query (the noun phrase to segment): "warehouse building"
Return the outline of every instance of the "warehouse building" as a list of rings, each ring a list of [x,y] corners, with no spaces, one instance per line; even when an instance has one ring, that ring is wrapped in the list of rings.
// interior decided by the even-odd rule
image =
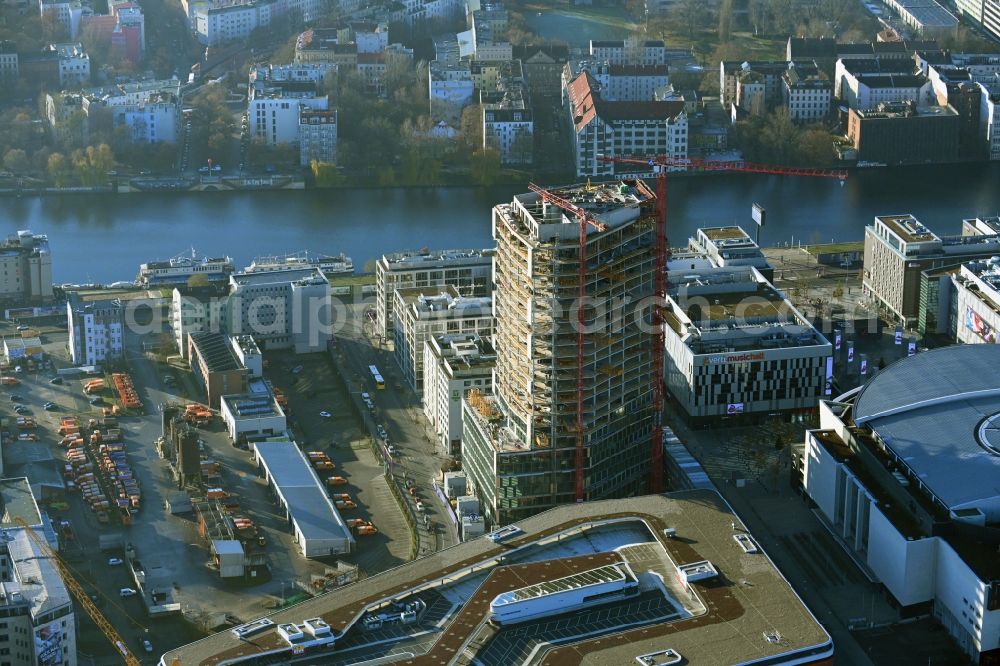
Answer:
[[[906,614],[933,614],[975,664],[995,663],[1000,654],[1000,559],[997,555],[997,534],[1000,523],[1000,495],[996,484],[1000,474],[1000,443],[997,426],[1000,415],[1000,375],[985,369],[1000,365],[1000,346],[984,344],[943,347],[901,359],[884,369],[862,387],[820,405],[820,429],[807,432],[800,466],[802,486],[832,531],[872,578],[879,581]]]
[[[745,417],[783,411],[802,411],[814,409],[823,396],[832,377],[832,346],[818,330],[754,268],[748,267],[703,270],[672,278],[672,290],[667,299],[665,385],[691,420],[711,422],[721,417]]]
[[[330,556],[353,552],[355,544],[354,537],[328,495],[324,486],[304,455],[294,441],[258,441],[253,447],[255,461],[284,513],[304,557],[311,558]]]
[[[254,380],[249,383],[248,389],[245,393],[221,396],[220,414],[232,442],[256,441],[284,433],[287,429],[287,421],[285,413],[277,402],[271,390],[263,380]]]
[[[188,335],[188,356],[193,376],[205,392],[207,404],[214,408],[219,408],[221,396],[246,393],[248,389],[248,372],[234,352],[229,338],[224,333],[200,332]]]

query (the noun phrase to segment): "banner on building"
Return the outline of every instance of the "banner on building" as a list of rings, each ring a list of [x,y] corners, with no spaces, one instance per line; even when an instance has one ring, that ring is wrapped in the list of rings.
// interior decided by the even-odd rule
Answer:
[[[824,394],[827,396],[832,396],[833,378],[833,357],[831,356],[826,358],[826,378]]]
[[[835,351],[840,352],[842,345],[842,332],[839,330],[835,330],[834,345]]]
[[[996,333],[992,327],[976,312],[971,307],[967,307],[965,322],[966,327],[980,337],[984,342],[991,343],[996,343]]]
[[[36,629],[34,636],[35,646],[35,653],[37,657],[37,666],[55,666],[63,664],[63,653],[62,630],[60,621],[54,621]]]
[[[742,414],[744,411],[744,403],[731,403],[727,405],[727,415],[733,415]]]
[[[860,355],[860,364],[859,371],[861,376],[866,376],[868,369],[868,361],[866,355]]]
[[[848,363],[853,362],[854,358],[854,342],[847,342],[847,359]]]
[[[895,331],[895,345],[902,345],[903,335],[903,331],[901,327],[897,327]]]

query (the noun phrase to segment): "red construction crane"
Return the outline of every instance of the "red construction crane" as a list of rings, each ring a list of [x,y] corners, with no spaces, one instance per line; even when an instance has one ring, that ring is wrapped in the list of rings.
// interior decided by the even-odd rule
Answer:
[[[563,198],[530,182],[529,189],[539,194],[543,201],[556,206],[577,218],[579,225],[579,243],[577,305],[578,324],[577,328],[576,413],[575,478],[575,500],[581,503],[585,498],[584,459],[583,389],[584,383],[584,348],[585,342],[584,333],[586,325],[584,304],[586,299],[586,241],[588,224],[600,231],[605,231],[608,226],[597,221],[584,209]]]
[[[657,175],[657,204],[655,290],[658,303],[653,312],[655,331],[652,350],[654,378],[653,387],[653,406],[654,418],[651,442],[651,468],[650,490],[653,494],[663,492],[663,446],[662,441],[663,419],[663,382],[665,337],[663,312],[668,288],[667,267],[669,248],[667,236],[666,190],[668,169],[672,167],[680,167],[692,170],[725,171],[778,175],[836,178],[843,182],[848,176],[844,170],[785,167],[738,161],[715,162],[696,158],[677,158],[662,155],[644,158],[630,157],[598,156],[598,161],[611,163],[641,165],[647,169],[652,168]]]

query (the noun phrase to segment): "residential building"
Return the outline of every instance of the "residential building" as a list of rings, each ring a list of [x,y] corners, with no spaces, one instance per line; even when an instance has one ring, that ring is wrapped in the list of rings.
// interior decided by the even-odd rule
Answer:
[[[834,98],[846,101],[850,105],[856,105],[858,98],[858,79],[864,77],[901,76],[926,75],[926,71],[921,69],[911,60],[892,57],[881,57],[879,58],[842,58],[836,61],[834,80]]]
[[[109,123],[115,128],[126,127],[128,137],[135,143],[177,143],[182,115],[180,87],[180,81],[174,80],[152,80],[84,90],[80,108],[87,116],[89,125]]]
[[[781,61],[720,61],[720,102],[724,108],[728,110],[737,102],[738,84],[741,80],[756,80],[763,84],[763,103],[766,108],[774,108],[782,103],[783,77],[788,67],[788,63]]]
[[[569,51],[566,45],[551,45],[547,46],[531,45],[514,45],[511,58],[521,61],[525,77],[531,95],[559,96],[562,84],[561,78],[563,69],[569,58]]]
[[[666,353],[664,379],[667,388],[692,422],[710,424],[722,417],[755,419],[781,411],[805,412],[814,409],[832,379],[832,346],[810,322],[751,265],[732,268],[711,268],[672,274],[670,280],[672,290],[667,299]]]
[[[189,334],[203,332],[223,332],[223,311],[226,306],[226,298],[219,289],[211,286],[197,287],[184,287],[174,287],[172,294],[171,313],[171,327],[179,353],[182,357],[187,358],[189,345],[188,340]]]
[[[230,291],[228,305],[225,311],[226,331],[231,335],[252,335],[262,350],[291,348],[296,353],[325,352],[331,335],[330,325],[331,309],[329,282],[319,268],[295,268],[295,269],[233,274],[230,278]]]
[[[688,156],[688,123],[683,101],[637,101],[617,102],[603,100],[598,83],[589,72],[583,71],[567,84],[564,94],[573,133],[574,155],[577,175],[581,177],[603,177],[626,173],[648,173],[647,169],[620,166],[599,160],[598,155],[626,156],[655,154],[680,159]]]
[[[428,68],[429,86],[429,98],[430,110],[432,119],[458,122],[463,108],[472,102],[475,88],[468,64],[448,63],[437,60],[431,62]]]
[[[983,137],[981,115],[984,90],[983,86],[973,81],[970,72],[954,66],[938,65],[928,67],[929,79],[932,84],[938,105],[954,108],[959,118],[959,134],[958,155],[961,160],[979,161],[986,159],[988,146]]]
[[[585,60],[566,64],[564,80],[570,82],[582,71],[587,70],[600,86],[601,99],[607,101],[648,101],[656,99],[669,87],[669,71],[667,65],[617,65],[604,61],[598,62]]]
[[[66,44],[51,44],[48,49],[58,54],[59,70],[59,85],[64,88],[72,88],[82,86],[90,82],[90,61],[89,56],[84,50],[81,43],[68,43]]]
[[[118,361],[123,357],[124,349],[123,337],[125,319],[123,302],[118,299],[112,299],[85,301],[75,292],[69,292],[67,302],[70,359],[74,365],[102,365],[108,362]]]
[[[14,42],[7,40],[0,40],[0,81],[5,81],[9,82],[17,79],[19,75],[19,61],[17,47]]]
[[[79,32],[81,19],[84,13],[82,3],[78,0],[39,0],[40,16],[44,18],[47,14],[55,17],[54,21],[63,28],[68,39],[77,39]]]
[[[333,28],[311,28],[298,35],[296,40],[294,64],[325,63],[350,70],[356,67],[359,50],[359,45],[351,40],[350,28]]]
[[[489,250],[469,250],[419,251],[406,251],[383,255],[376,263],[376,332],[384,338],[390,338],[394,327],[395,318],[393,309],[396,289],[427,288],[450,286],[456,289],[461,296],[478,297],[491,295],[491,276],[493,252]]]
[[[56,89],[60,86],[59,55],[54,51],[46,49],[38,52],[19,53],[18,63],[21,81],[41,88]]]
[[[502,166],[519,166],[530,165],[533,161],[533,149],[534,123],[530,99],[520,61],[499,62],[495,79],[479,90],[482,109],[482,121],[483,147],[495,149],[500,155]]]
[[[417,288],[395,290],[393,311],[395,319],[394,328],[394,348],[396,360],[406,381],[415,392],[421,394],[424,387],[424,345],[432,336],[446,334],[473,334],[490,338],[493,333],[492,301],[490,297],[475,297],[461,296],[455,287],[447,285],[433,289]]]
[[[863,289],[865,294],[876,301],[887,314],[909,326],[915,322],[919,310],[921,271],[1000,255],[1000,224],[995,231],[983,224],[977,225],[983,229],[976,234],[968,228],[968,220],[961,236],[937,236],[911,215],[898,215],[876,216],[874,224],[865,227],[865,253],[863,275]]]
[[[249,84],[252,92],[267,88],[268,82],[309,82],[321,87],[336,77],[337,67],[331,63],[323,62],[311,62],[309,63],[274,64],[259,64],[252,67],[249,73]]]
[[[861,68],[860,64],[875,62],[879,64],[879,69],[903,69],[902,61],[860,60],[858,61],[838,61],[838,72],[839,98],[852,109],[864,109],[873,108],[881,102],[915,102],[919,106],[935,104],[935,97],[932,84],[924,74],[912,74],[889,73],[877,74],[857,73]],[[913,69],[912,64],[908,69]]]
[[[628,40],[608,41],[602,41],[590,40],[589,45],[589,55],[595,60],[608,62],[615,65],[667,65],[667,50],[663,41],[659,40],[641,40],[632,38]]]
[[[955,0],[954,6],[958,17],[966,21],[971,22],[974,26],[982,27],[985,0]]]
[[[471,393],[463,403],[462,460],[485,518],[494,525],[507,525],[559,504],[640,493],[649,480],[653,382],[651,338],[641,315],[623,310],[626,302],[636,303],[652,295],[655,258],[651,252],[656,212],[655,196],[641,180],[553,188],[550,192],[586,210],[600,227],[586,226],[586,261],[603,269],[592,273],[583,288],[588,301],[617,309],[600,331],[578,331],[575,304],[579,296],[580,228],[576,217],[543,200],[539,193],[520,194],[493,209],[493,233],[497,246],[493,277],[497,364],[493,379],[493,396]],[[579,332],[585,335],[583,348],[579,346]]]
[[[824,120],[829,114],[831,109],[833,84],[818,68],[815,64],[790,63],[789,67],[782,76],[782,91],[783,103],[789,114],[791,121],[799,123],[815,123]]]
[[[825,72],[832,73],[835,61],[841,60],[862,59],[868,60],[875,59],[884,60],[894,59],[910,61],[915,52],[934,50],[938,49],[938,43],[932,39],[915,39],[853,43],[839,43],[832,37],[813,37],[789,37],[786,47],[786,61],[804,60],[817,62]]]
[[[359,53],[357,57],[357,71],[362,80],[365,84],[368,92],[373,95],[380,96],[384,95],[385,91],[383,83],[385,77],[386,67],[386,61],[384,53]]]
[[[423,392],[422,396],[424,412],[437,438],[438,452],[449,457],[461,457],[462,417],[462,402],[469,390],[477,390],[486,394],[492,393],[492,374],[497,362],[496,353],[488,339],[474,333],[439,334],[429,337],[424,344],[423,377]]]
[[[847,138],[855,149],[858,162],[893,165],[906,164],[945,163],[957,161],[959,157],[960,118],[956,110],[950,106],[918,106],[912,102],[894,103],[883,102],[870,109],[853,109],[849,110]]]
[[[112,5],[111,9],[116,22],[110,36],[112,51],[122,57],[134,63],[138,63],[142,59],[146,48],[144,16],[138,4],[131,2],[120,2]]]
[[[234,352],[230,338],[225,334],[218,332],[203,331],[189,333],[187,340],[189,365],[196,380],[204,390],[207,404],[213,408],[219,408],[221,395],[237,395],[247,393],[249,388],[249,373]]]
[[[983,27],[994,39],[1000,39],[1000,0],[984,0],[983,9]]]
[[[917,33],[924,36],[943,37],[956,34],[958,29],[959,21],[954,15],[935,0],[883,0],[884,4],[895,11],[904,24]]]
[[[887,366],[863,386],[820,405],[820,429],[807,431],[804,449],[795,467],[802,470],[800,483],[828,527],[872,580],[878,581],[903,614],[930,614],[949,632],[972,663],[990,663],[1000,652],[1000,570],[995,539],[990,538],[998,526],[996,483],[1000,469],[995,430],[991,427],[1000,408],[998,374],[984,370],[1000,363],[1000,345],[956,345],[921,352]]]
[[[7,662],[18,665],[39,664],[64,664],[72,666],[77,665],[76,624],[73,601],[54,561],[47,551],[43,550],[13,518],[19,517],[44,539],[53,551],[58,549],[56,536],[48,525],[48,518],[39,510],[27,478],[0,478],[0,510],[4,518],[0,522],[5,538],[0,541],[0,617],[4,626],[0,638],[0,647]]]
[[[336,164],[337,160],[338,115],[336,110],[324,110],[302,109],[299,115],[298,137],[300,153],[300,166],[307,166],[314,160],[324,163]]]
[[[0,281],[0,298],[17,302],[39,302],[49,300],[53,297],[52,282],[52,264],[47,235],[35,235],[29,230],[21,230],[0,243],[0,267],[3,271]]]
[[[210,45],[245,40],[255,29],[269,26],[272,19],[284,15],[290,10],[301,12],[302,21],[309,23],[319,17],[322,10],[321,0],[211,0],[209,3],[189,3],[189,12],[199,43]]]
[[[743,116],[761,117],[770,111],[772,107],[767,104],[767,86],[764,75],[752,70],[741,71],[737,76],[736,98],[731,111],[733,122]]]
[[[310,66],[307,81],[295,77],[273,80],[251,76],[251,81],[248,105],[249,131],[251,137],[271,145],[298,143],[301,113],[305,110],[324,111],[329,110],[328,96],[318,94],[316,81],[309,79],[309,76],[322,76],[318,73],[324,71],[322,64],[315,67]]]

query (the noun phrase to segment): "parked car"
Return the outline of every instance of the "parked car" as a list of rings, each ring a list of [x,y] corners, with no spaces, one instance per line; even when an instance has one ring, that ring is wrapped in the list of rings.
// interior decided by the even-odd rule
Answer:
[[[89,401],[91,405],[102,405],[104,404],[104,400],[101,396],[92,397]]]
[[[50,379],[48,383],[55,385],[59,385],[63,384],[63,379],[57,376]]]
[[[14,411],[18,414],[24,414],[29,413],[30,410],[26,407],[21,405],[17,405],[14,409]]]
[[[146,653],[151,653],[153,652],[153,648],[152,644],[148,639],[144,639],[143,642],[143,647]]]
[[[112,557],[114,558],[109,558],[108,563],[109,566],[118,566],[123,564],[123,560],[120,558]]]
[[[331,413],[327,411],[320,411],[319,414],[322,417],[326,418],[330,418],[331,417]]]
[[[122,598],[126,598],[134,596],[137,594],[137,591],[131,588],[121,588],[119,593]]]
[[[10,394],[9,398],[11,402],[21,402],[23,401],[23,397],[18,394]]]
[[[58,409],[58,405],[56,405],[56,403],[50,401],[43,404],[43,409],[47,411],[53,411],[57,409]]]

